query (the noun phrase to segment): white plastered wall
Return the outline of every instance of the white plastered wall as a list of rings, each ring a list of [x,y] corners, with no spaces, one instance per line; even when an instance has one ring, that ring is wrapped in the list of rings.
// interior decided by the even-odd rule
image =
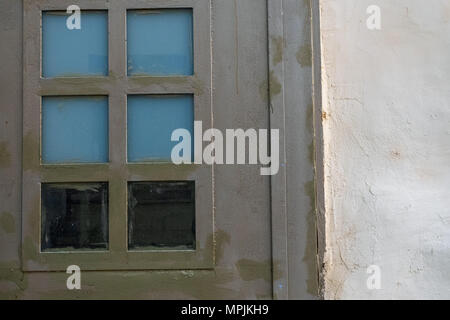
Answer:
[[[325,297],[329,299],[387,299],[450,298],[450,0],[320,0],[321,20],[323,103],[324,113],[326,216]],[[366,10],[369,5],[378,5],[381,10],[381,30],[369,31],[365,23],[368,17]],[[365,282],[369,276],[366,271],[370,265],[379,265],[381,272],[381,290],[369,290]]]

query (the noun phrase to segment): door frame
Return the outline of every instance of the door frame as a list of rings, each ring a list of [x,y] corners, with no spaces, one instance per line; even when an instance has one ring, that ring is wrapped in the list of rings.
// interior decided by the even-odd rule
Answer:
[[[299,17],[294,17],[295,13],[284,9],[290,0],[267,0],[269,45],[270,103],[271,107],[270,120],[273,128],[279,127],[281,131],[280,160],[282,165],[279,174],[271,178],[272,219],[273,299],[313,298],[320,294],[318,289],[315,294],[305,289],[306,279],[313,279],[318,285],[316,289],[321,288],[321,269],[323,258],[325,236],[324,232],[323,149],[321,91],[320,20],[319,0],[297,1],[299,6],[307,10]],[[8,278],[18,284],[18,289],[11,292],[11,297],[22,294],[25,275],[22,271],[22,260],[19,248],[29,244],[21,242],[21,216],[23,211],[21,205],[21,192],[22,158],[22,73],[23,63],[22,54],[22,40],[23,6],[22,1],[8,1],[3,4],[6,9],[1,15],[13,17],[4,21],[10,27],[0,32],[1,38],[12,42],[10,47],[1,47],[0,54],[5,61],[9,61],[2,79],[8,78],[8,87],[3,88],[4,100],[1,106],[3,119],[10,124],[0,134],[0,139],[5,150],[0,156],[3,167],[0,168],[3,180],[0,187],[1,210],[7,212],[17,221],[11,227],[12,231],[2,247],[0,261],[8,267]],[[290,158],[289,148],[292,134],[297,128],[291,124],[293,119],[302,126],[306,123],[313,128],[306,142],[301,140],[298,145],[303,153],[312,145],[311,153],[313,160],[306,164],[310,169],[307,174],[293,169],[285,164],[305,162],[300,159]],[[291,63],[286,53],[291,47],[301,47],[309,37],[312,61],[311,67],[300,68],[302,77],[294,81],[287,79],[286,72]],[[287,101],[297,94],[289,88],[294,84],[300,89],[307,90],[310,94],[297,106],[304,114],[311,112],[308,122],[300,122],[306,119],[285,112],[290,110]],[[305,27],[297,41],[281,42],[281,56],[278,42],[271,42],[272,36],[284,36],[291,28],[288,22],[296,18]],[[301,234],[306,228],[297,220],[291,221],[296,212],[305,221],[309,213],[302,209],[310,207],[315,217],[312,242],[305,238],[300,238],[291,231],[296,230]],[[295,180],[300,183],[310,183],[311,171],[313,175],[313,188],[312,197],[302,195],[294,207],[289,201],[293,192],[301,193],[305,191],[292,189],[290,183]],[[313,267],[304,261],[302,256],[293,258],[289,253],[293,248],[298,248],[304,251],[308,248],[313,251]],[[294,280],[299,278],[305,279],[300,283]]]
[[[280,128],[280,169],[278,174],[271,177],[272,263],[272,283],[274,299],[312,299],[319,298],[322,285],[321,268],[324,249],[324,235],[323,148],[321,91],[320,8],[319,0],[298,1],[296,9],[292,7],[292,0],[268,0],[269,79],[270,125],[272,129]],[[299,190],[298,186],[304,186],[303,190]],[[295,60],[292,53],[296,50]]]

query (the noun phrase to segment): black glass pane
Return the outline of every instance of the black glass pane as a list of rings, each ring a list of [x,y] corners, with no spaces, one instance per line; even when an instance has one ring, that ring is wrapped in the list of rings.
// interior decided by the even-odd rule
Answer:
[[[128,248],[137,250],[142,249],[156,250],[159,249],[195,249],[195,182],[191,181],[185,181],[183,182],[133,182],[128,184]]]
[[[108,249],[108,183],[80,183],[60,184],[52,183],[50,184],[42,184],[42,198],[41,251],[50,251],[60,249],[64,250],[85,249]]]

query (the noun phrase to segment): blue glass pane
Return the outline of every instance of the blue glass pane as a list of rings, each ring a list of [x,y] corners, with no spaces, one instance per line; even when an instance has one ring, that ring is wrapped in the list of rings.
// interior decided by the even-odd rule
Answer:
[[[193,36],[192,9],[165,9],[163,10],[130,10],[127,14],[128,75],[193,75]]]
[[[66,21],[70,15],[63,12],[44,12],[42,19],[42,69],[43,77],[85,76],[86,75],[103,76],[108,74],[108,17],[106,12],[94,11],[81,11],[81,29],[77,29],[69,30],[66,25]]]
[[[44,97],[42,100],[42,159],[43,163],[95,163],[108,161],[108,104],[107,97],[102,97]]]
[[[172,132],[177,129],[182,128],[189,131],[193,137],[194,114],[193,109],[193,97],[190,95],[134,95],[128,97],[127,123],[128,131],[128,161],[133,162],[156,161],[171,161],[171,156],[172,148],[179,143],[171,141]]]

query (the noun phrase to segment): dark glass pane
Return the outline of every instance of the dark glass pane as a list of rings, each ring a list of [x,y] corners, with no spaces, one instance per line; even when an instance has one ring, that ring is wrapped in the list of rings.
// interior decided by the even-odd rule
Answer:
[[[41,247],[42,251],[85,249],[108,249],[108,183],[79,183],[61,184],[53,183],[51,184],[42,184],[42,202]]]
[[[133,182],[128,184],[128,245],[129,249],[149,249],[153,250],[162,249],[195,249],[195,182],[191,181],[183,182]]]

